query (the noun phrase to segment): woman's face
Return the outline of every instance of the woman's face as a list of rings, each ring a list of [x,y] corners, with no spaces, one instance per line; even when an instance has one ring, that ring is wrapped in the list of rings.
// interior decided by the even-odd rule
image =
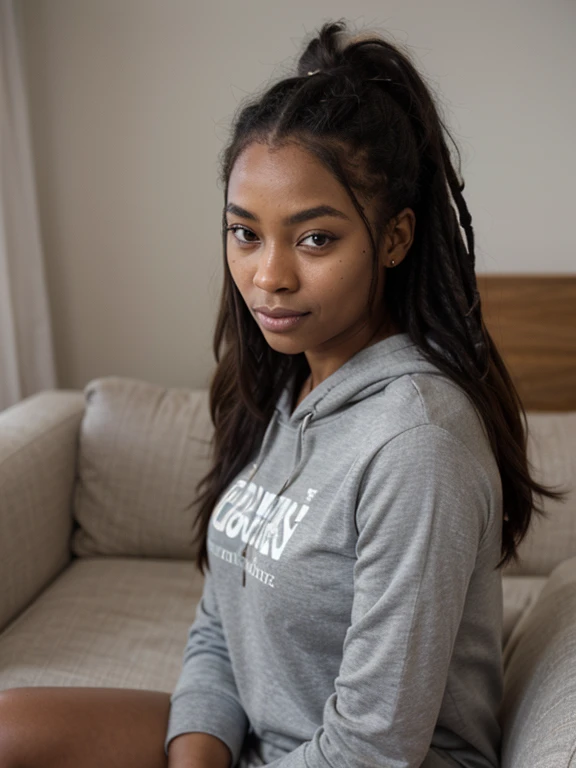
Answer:
[[[298,146],[291,144],[273,152],[265,145],[254,142],[247,147],[236,161],[229,179],[227,213],[227,261],[233,280],[268,343],[274,350],[287,354],[305,352],[337,355],[339,350],[352,352],[363,347],[383,323],[382,312],[372,326],[368,325],[367,305],[372,268],[369,237],[363,222],[344,189],[315,157]],[[292,310],[304,314],[294,321],[284,321],[272,328],[255,307]],[[376,304],[381,308],[385,266],[392,257],[399,264],[400,254],[387,251],[379,267],[379,280]],[[364,209],[370,221],[370,210]]]

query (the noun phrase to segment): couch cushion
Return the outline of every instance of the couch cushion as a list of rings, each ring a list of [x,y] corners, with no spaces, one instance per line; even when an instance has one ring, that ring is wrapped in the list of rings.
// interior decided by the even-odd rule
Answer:
[[[196,496],[196,484],[209,469],[210,441],[214,430],[208,412],[208,390],[170,389],[146,382],[119,377],[107,377],[91,381],[85,388],[86,408],[80,429],[76,488],[74,498],[74,512],[76,524],[71,543],[72,552],[79,556],[105,555],[187,559],[195,558],[197,546],[193,544],[197,506],[193,501]]]
[[[502,756],[502,768],[567,768],[574,766],[576,744],[576,556],[560,564],[549,577],[534,606],[515,626],[504,652],[504,697],[499,718],[503,727]]]
[[[0,689],[28,686],[98,686],[160,690],[172,693],[181,670],[188,629],[194,618],[197,601],[201,599],[203,579],[193,562],[172,560],[141,560],[133,558],[99,558],[75,558],[61,575],[0,635]]]
[[[532,475],[540,482],[569,489],[568,499],[564,502],[536,499],[544,508],[549,516],[548,520],[534,515],[528,534],[518,547],[519,565],[511,564],[502,569],[503,575],[549,575],[555,567],[564,560],[576,555],[576,412],[527,412],[528,432],[527,454],[533,468]]]
[[[503,634],[502,643],[504,649],[514,628],[532,608],[546,582],[548,577],[517,576],[503,576],[502,580],[503,590]]]

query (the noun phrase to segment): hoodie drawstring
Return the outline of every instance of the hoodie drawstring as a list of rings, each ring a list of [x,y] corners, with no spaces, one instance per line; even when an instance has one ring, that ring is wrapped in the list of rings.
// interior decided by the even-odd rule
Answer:
[[[304,460],[304,432],[313,414],[312,410],[304,416],[300,423],[296,442],[292,469],[279,491],[276,492],[268,510],[268,514],[264,516],[257,527],[254,539],[255,543],[264,525],[271,524],[271,533],[277,533],[277,528],[273,524],[279,509],[280,496],[297,475]],[[251,481],[260,466],[260,458],[265,455],[265,449],[273,431],[273,426],[276,422],[276,411],[266,431],[258,457],[248,478],[247,482]],[[246,576],[246,561],[248,549],[251,545],[248,539],[242,551],[244,558],[243,567],[242,586],[245,586]],[[247,529],[249,530],[256,514],[256,508]]]

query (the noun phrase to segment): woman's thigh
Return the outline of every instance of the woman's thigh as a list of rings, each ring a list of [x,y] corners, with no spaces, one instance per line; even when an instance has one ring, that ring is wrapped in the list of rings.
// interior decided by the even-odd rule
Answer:
[[[27,687],[10,689],[0,692],[0,765],[12,768],[114,768],[167,768],[167,759],[164,752],[164,742],[167,730],[171,694],[163,692],[131,689],[84,687]]]

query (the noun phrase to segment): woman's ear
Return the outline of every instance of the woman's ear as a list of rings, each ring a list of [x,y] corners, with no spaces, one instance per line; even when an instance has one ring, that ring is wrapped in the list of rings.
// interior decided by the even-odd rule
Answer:
[[[409,250],[414,240],[414,235],[416,218],[413,210],[409,208],[405,208],[390,220],[387,226],[383,239],[383,243],[380,254],[380,261],[381,265],[387,268],[393,268],[402,262]]]

